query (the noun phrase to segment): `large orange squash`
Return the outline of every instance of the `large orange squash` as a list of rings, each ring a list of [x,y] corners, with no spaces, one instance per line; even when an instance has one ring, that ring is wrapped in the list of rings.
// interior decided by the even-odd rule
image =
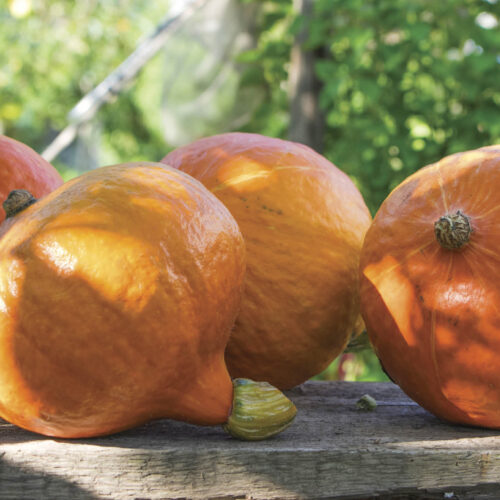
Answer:
[[[348,176],[323,157],[304,145],[254,134],[229,133],[199,140],[168,154],[162,162],[182,170],[197,178],[226,205],[239,224],[247,246],[247,270],[242,307],[226,351],[226,359],[231,374],[266,381],[281,388],[290,388],[321,372],[343,349],[352,331],[358,312],[358,263],[363,237],[372,219],[358,190]]]
[[[293,418],[295,410],[292,404],[274,388],[237,380],[234,389],[224,361],[224,349],[239,306],[245,263],[244,243],[237,224],[223,205],[198,182],[182,172],[156,164],[140,163],[106,167],[92,171],[65,184],[47,196],[4,221],[0,229],[0,416],[15,424],[43,434],[61,437],[103,436],[154,419],[167,417],[199,424],[227,424],[229,432],[244,438],[257,439],[282,430]],[[13,191],[3,206],[15,214],[17,203],[29,197],[25,191]],[[245,415],[245,401],[252,398],[250,413]],[[234,395],[241,400],[232,411]]]
[[[51,192],[64,182],[56,169],[31,148],[24,144],[18,141],[0,134],[0,200],[4,200],[10,192],[15,189],[26,189],[37,198],[39,198]],[[4,220],[5,216],[4,208],[0,207],[0,222]]]
[[[453,422],[500,428],[500,223],[500,145],[453,155],[418,171],[396,188],[382,204],[366,237],[361,258],[361,296],[362,312],[371,341],[384,367],[392,378],[411,398],[436,415]]]

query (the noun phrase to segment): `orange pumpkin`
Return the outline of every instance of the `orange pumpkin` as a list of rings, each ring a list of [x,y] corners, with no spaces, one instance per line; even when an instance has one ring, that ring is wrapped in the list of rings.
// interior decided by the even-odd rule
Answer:
[[[414,400],[439,417],[458,423],[500,428],[500,395],[499,378],[500,356],[500,289],[498,285],[500,226],[498,222],[500,191],[500,145],[452,155],[416,172],[395,189],[382,204],[366,237],[361,256],[361,283],[360,287],[362,312],[371,341],[384,367],[393,380]]]
[[[162,162],[184,171],[198,179],[228,207],[240,226],[247,248],[247,270],[242,307],[226,351],[226,359],[231,376],[265,380],[282,389],[290,388],[321,372],[343,349],[352,331],[359,311],[357,274],[362,240],[371,220],[369,212],[358,190],[348,176],[323,157],[304,145],[254,134],[229,133],[199,140],[168,154]]]
[[[56,169],[31,148],[24,144],[18,141],[0,134],[0,199],[4,200],[10,192],[15,189],[26,189],[37,198],[39,198],[49,193],[61,185],[63,181]],[[0,206],[0,222],[5,219],[5,211]]]
[[[231,433],[252,439],[268,436],[259,426],[270,423],[274,434],[290,423],[295,412],[293,405],[273,388],[239,381],[235,384],[243,400],[262,394],[262,408],[257,407],[258,429],[233,429],[229,421],[239,420],[232,408],[235,392],[224,361],[224,349],[240,303],[241,288],[245,265],[244,243],[237,225],[225,207],[198,182],[179,171],[150,163],[133,163],[96,169],[69,182],[36,203],[3,222],[0,233],[0,417],[34,432],[61,437],[78,437],[102,435],[126,429],[156,418],[173,418],[199,424],[228,424]],[[9,208],[25,195],[26,191],[14,191],[5,205]],[[281,405],[277,420],[274,409],[277,400]]]

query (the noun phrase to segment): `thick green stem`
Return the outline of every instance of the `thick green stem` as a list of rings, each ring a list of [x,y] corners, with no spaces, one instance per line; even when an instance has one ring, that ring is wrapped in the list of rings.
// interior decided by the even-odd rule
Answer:
[[[295,406],[283,393],[273,386],[265,382],[257,382],[247,379],[233,379],[234,392],[232,412],[227,422],[223,427],[231,436],[244,440],[261,440],[272,436],[284,430],[292,423],[297,411]]]

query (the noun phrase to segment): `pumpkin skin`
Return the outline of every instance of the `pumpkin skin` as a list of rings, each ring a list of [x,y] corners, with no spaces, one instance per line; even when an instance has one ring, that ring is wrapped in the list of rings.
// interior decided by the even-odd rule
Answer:
[[[10,192],[15,189],[24,189],[29,191],[35,198],[40,198],[49,193],[61,185],[63,181],[57,170],[41,156],[28,146],[18,141],[6,136],[0,135],[0,199],[5,200]],[[0,223],[5,219],[5,210],[0,206]]]
[[[0,233],[0,416],[25,429],[56,437],[86,437],[113,433],[158,418],[172,418],[198,424],[217,424],[226,422],[232,406],[233,386],[224,361],[224,349],[239,306],[245,265],[244,243],[237,224],[224,206],[199,183],[182,172],[154,163],[132,163],[93,170],[71,181],[3,223]]]
[[[322,371],[344,349],[359,312],[358,287],[358,274],[359,255],[364,235],[371,221],[371,217],[361,195],[348,176],[323,157],[304,145],[254,134],[240,133],[227,133],[199,140],[171,152],[161,161],[197,178],[226,205],[239,224],[247,247],[247,268],[242,305],[226,351],[226,362],[232,376],[264,380],[281,389],[294,387]]]
[[[451,155],[413,174],[394,190],[382,204],[365,238],[360,265],[360,289],[362,313],[371,342],[385,369],[393,380],[416,402],[442,419],[463,424],[500,428],[500,321],[499,254],[500,227],[498,223],[500,178],[500,145]],[[453,249],[442,247],[437,238],[434,225],[442,217],[459,211],[467,216],[472,229],[468,241]]]

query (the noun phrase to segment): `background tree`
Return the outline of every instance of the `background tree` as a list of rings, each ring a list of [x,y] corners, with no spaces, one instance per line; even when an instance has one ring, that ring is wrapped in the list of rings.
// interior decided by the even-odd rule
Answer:
[[[309,33],[304,48],[324,54],[316,63],[315,72],[323,84],[319,94],[320,105],[326,120],[323,153],[356,181],[373,213],[390,190],[415,170],[448,154],[478,147],[500,141],[500,68],[498,19],[500,4],[495,0],[445,0],[438,2],[430,0],[351,0],[316,0],[311,18],[307,21]],[[257,79],[267,90],[267,98],[245,129],[286,137],[289,126],[287,80],[294,33],[299,33],[306,20],[295,15],[290,2],[283,0],[264,1],[259,24],[261,28],[258,47],[243,57],[251,65],[247,78],[254,84]]]
[[[319,95],[322,84],[314,69],[317,59],[321,52],[317,50],[308,50],[306,43],[310,35],[310,24],[314,10],[314,0],[293,0],[294,14],[304,20],[299,30],[295,35],[290,57],[289,82],[290,117],[287,138],[292,141],[300,142],[309,146],[319,152],[323,151],[323,137],[325,125],[324,114],[319,106]]]

